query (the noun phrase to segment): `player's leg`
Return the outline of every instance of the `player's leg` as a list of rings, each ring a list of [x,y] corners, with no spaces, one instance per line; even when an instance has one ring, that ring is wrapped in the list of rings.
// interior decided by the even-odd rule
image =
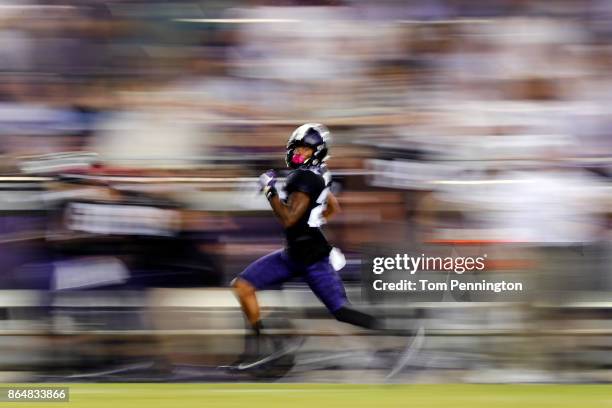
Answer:
[[[260,337],[263,327],[256,291],[262,289],[281,283],[287,280],[293,275],[289,264],[283,254],[283,250],[279,250],[260,258],[248,266],[232,283],[233,290],[250,325],[254,332],[255,336],[247,336],[245,339],[245,349],[240,359],[244,359],[260,354]]]
[[[257,331],[261,324],[261,320],[259,307],[256,295],[256,291],[281,283],[291,278],[292,272],[289,264],[281,249],[258,259],[247,267],[232,283],[233,290],[239,301],[243,311],[253,329]]]
[[[396,328],[387,327],[384,320],[352,308],[347,298],[343,283],[337,272],[332,267],[326,258],[324,260],[309,266],[306,271],[305,279],[314,293],[325,305],[335,318],[339,321],[373,330],[380,330],[387,334],[410,337],[410,341],[404,350],[397,358],[387,378],[391,378],[403,369],[407,363],[423,344],[424,330],[421,328],[417,329],[400,327]]]
[[[357,310],[346,304],[331,314],[339,321],[347,323],[361,327],[373,330],[382,330],[384,327],[379,319],[371,315]]]
[[[379,319],[371,315],[352,308],[348,300],[344,286],[340,277],[330,264],[327,258],[308,266],[305,271],[305,280],[313,292],[324,304],[333,316],[339,321],[374,330],[382,329],[383,327]]]
[[[238,277],[232,283],[233,290],[241,306],[241,308],[252,328],[257,332],[261,329],[260,312],[259,306],[256,295],[256,288],[248,281]]]

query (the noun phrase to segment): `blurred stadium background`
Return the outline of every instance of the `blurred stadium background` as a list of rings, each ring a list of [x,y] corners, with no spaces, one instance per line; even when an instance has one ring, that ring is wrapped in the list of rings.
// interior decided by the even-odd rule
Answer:
[[[283,244],[281,230],[255,186],[255,178],[268,168],[284,168],[284,146],[292,128],[309,121],[325,123],[332,130],[334,189],[344,210],[326,229],[329,238],[347,254],[348,264],[341,274],[356,305],[407,319],[417,318],[429,330],[424,349],[392,379],[398,382],[604,382],[612,380],[611,255],[610,233],[612,149],[610,105],[612,101],[612,3],[603,0],[259,1],[1,0],[0,5],[0,367],[0,381],[226,381],[232,378],[213,368],[229,362],[241,351],[244,322],[227,283],[251,261]],[[521,300],[472,302],[451,295],[434,302],[374,303],[361,297],[360,259],[374,248],[400,248],[408,254],[427,244],[464,257],[488,254],[487,274],[525,279],[532,289]],[[295,368],[283,378],[287,381],[379,382],[390,372],[384,350],[400,346],[401,339],[376,337],[331,320],[305,286],[297,282],[262,295],[262,304],[281,332],[308,334]]]

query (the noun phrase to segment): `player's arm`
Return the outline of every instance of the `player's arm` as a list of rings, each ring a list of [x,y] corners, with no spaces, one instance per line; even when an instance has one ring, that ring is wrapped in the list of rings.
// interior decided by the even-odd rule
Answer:
[[[323,216],[327,222],[331,217],[341,212],[341,209],[339,203],[337,199],[333,194],[330,191],[327,197],[327,204],[326,208],[323,212]]]
[[[269,201],[274,213],[280,221],[284,228],[290,227],[297,223],[305,213],[309,207],[310,202],[310,198],[308,194],[299,191],[297,192],[293,192],[289,197],[286,204],[281,201],[277,194],[273,194],[269,199]]]

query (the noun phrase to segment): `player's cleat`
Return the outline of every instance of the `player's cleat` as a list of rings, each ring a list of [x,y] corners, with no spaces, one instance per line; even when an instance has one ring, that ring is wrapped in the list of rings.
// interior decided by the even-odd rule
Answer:
[[[425,332],[424,328],[420,327],[413,336],[410,337],[409,343],[397,359],[396,363],[388,374],[385,378],[386,381],[391,379],[405,368],[408,363],[413,360],[415,356],[420,350],[424,344]]]
[[[230,365],[224,366],[218,367],[233,373],[244,373],[262,378],[278,378],[283,376],[292,369],[295,363],[295,352],[300,348],[304,341],[303,337],[289,341],[274,341],[275,345],[275,351],[270,354],[253,358],[248,358]]]
[[[240,354],[236,360],[229,365],[224,367],[234,367],[244,363],[256,361],[262,357],[260,356],[269,354],[268,340],[267,335],[261,335],[247,334],[244,338],[244,351]]]

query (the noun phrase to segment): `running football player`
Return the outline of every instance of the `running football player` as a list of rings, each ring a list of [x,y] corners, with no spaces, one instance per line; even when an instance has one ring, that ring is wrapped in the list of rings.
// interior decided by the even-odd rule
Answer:
[[[267,255],[250,264],[232,283],[233,289],[239,301],[243,311],[255,334],[257,343],[263,327],[256,291],[285,282],[294,277],[301,277],[337,320],[370,329],[384,329],[382,322],[375,317],[352,308],[347,298],[342,280],[332,265],[334,260],[329,261],[332,248],[320,228],[326,221],[340,210],[338,202],[330,190],[331,174],[326,165],[330,132],[323,124],[307,123],[297,128],[290,137],[287,145],[286,162],[288,167],[293,169],[286,179],[284,188],[286,199],[280,199],[276,186],[276,177],[274,171],[270,170],[260,176],[259,183],[275,215],[284,228],[287,244],[285,248]],[[252,358],[259,351],[247,343],[242,359]]]

